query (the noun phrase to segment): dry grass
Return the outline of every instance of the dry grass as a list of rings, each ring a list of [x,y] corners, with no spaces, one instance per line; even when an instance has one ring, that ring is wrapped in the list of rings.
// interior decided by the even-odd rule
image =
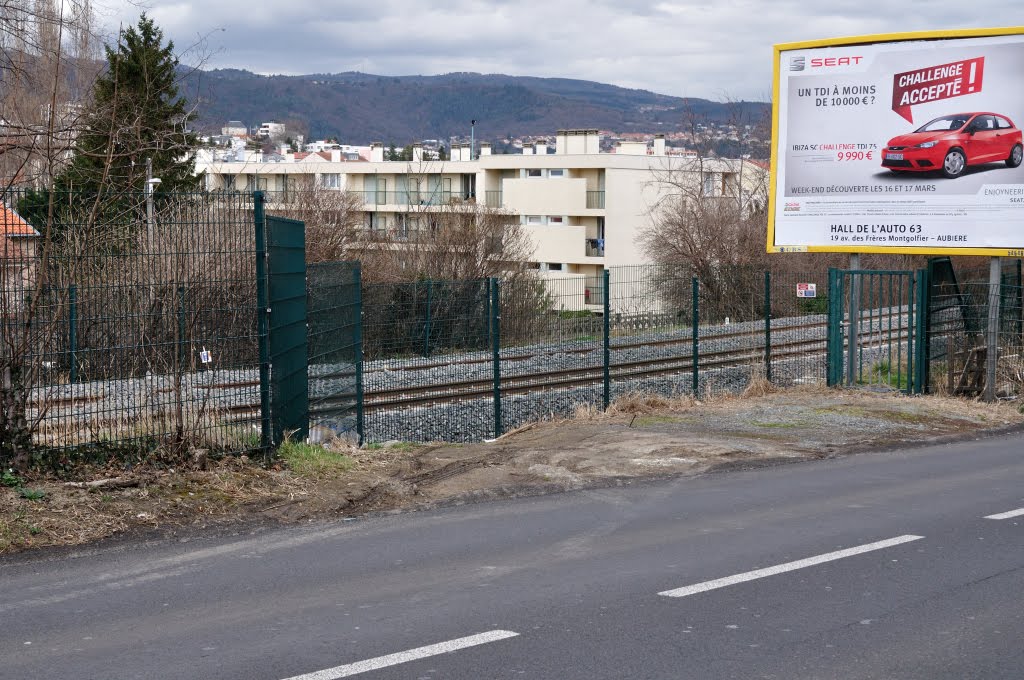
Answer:
[[[759,365],[752,370],[750,382],[741,394],[742,398],[764,397],[777,391],[777,387],[771,383],[767,377],[763,366]]]
[[[687,409],[702,403],[690,396],[682,396],[670,398],[659,395],[639,393],[631,393],[617,399],[608,407],[607,415],[640,415],[653,413],[661,411],[675,411]]]

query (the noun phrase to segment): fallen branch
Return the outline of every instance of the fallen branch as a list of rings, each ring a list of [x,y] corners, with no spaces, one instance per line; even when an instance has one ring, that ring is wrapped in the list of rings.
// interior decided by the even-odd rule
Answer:
[[[101,489],[110,489],[134,487],[140,485],[140,480],[136,478],[128,478],[117,477],[113,478],[107,478],[85,482],[65,482],[64,486],[75,488],[92,490]]]

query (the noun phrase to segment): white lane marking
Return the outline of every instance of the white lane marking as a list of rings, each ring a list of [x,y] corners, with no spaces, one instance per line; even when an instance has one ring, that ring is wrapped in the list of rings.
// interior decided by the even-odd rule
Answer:
[[[285,680],[333,680],[412,661],[518,636],[518,633],[504,630],[494,630],[482,633],[370,659],[302,675],[292,677]]]
[[[820,555],[782,564],[700,583],[671,590],[660,592],[659,595],[669,597],[683,597],[757,579],[791,571],[894,546],[922,539],[924,536],[910,535],[904,535],[889,539]]]
[[[985,519],[1002,520],[1024,515],[1024,508],[1017,509],[1001,513],[987,516],[984,517]]]

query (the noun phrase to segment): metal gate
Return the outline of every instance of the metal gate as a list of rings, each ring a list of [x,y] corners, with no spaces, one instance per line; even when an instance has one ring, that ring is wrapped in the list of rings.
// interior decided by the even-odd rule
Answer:
[[[338,261],[309,265],[307,270],[308,354],[310,438],[315,441],[338,436],[347,438],[360,445],[363,441],[362,321],[361,270],[359,262]]]
[[[920,393],[924,387],[927,364],[924,358],[923,330],[926,316],[927,271],[870,271],[829,269],[828,380],[829,385],[858,385],[882,387],[909,393]]]

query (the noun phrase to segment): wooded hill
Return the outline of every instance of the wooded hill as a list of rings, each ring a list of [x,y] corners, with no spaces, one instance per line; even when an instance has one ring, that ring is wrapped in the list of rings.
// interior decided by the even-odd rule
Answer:
[[[521,135],[551,134],[559,128],[595,128],[620,132],[667,132],[690,129],[692,122],[758,124],[764,126],[770,114],[770,104],[759,102],[722,103],[692,98],[685,99],[582,80],[457,73],[434,76],[385,77],[355,72],[293,76],[263,76],[240,70],[193,71],[185,76],[187,97],[198,104],[197,128],[205,132],[218,132],[229,118],[252,126],[271,119],[286,122],[291,130],[306,134],[308,140],[334,136],[344,143],[362,144],[376,141],[405,143],[422,139],[447,139],[453,135],[469,135],[470,119],[477,119],[476,136],[482,140]]]

